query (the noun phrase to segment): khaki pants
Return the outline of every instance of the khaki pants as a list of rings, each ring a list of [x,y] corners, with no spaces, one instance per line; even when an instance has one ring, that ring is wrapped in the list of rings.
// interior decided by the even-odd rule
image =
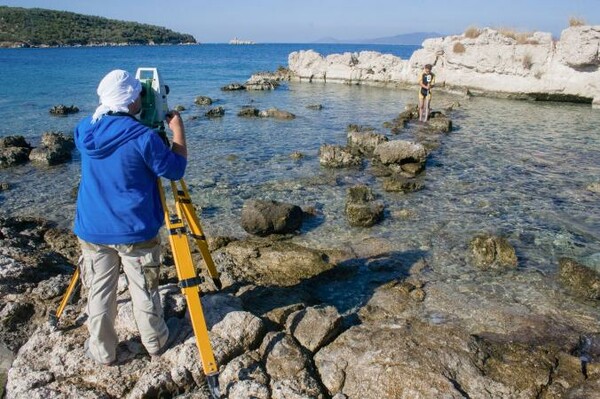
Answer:
[[[160,237],[148,241],[127,245],[99,245],[80,240],[83,255],[80,269],[82,282],[88,290],[87,323],[90,336],[88,343],[90,355],[100,363],[109,363],[116,360],[116,350],[118,339],[114,326],[117,310],[116,298],[118,281],[121,264],[125,273],[132,301],[134,318],[144,346],[150,354],[157,353],[166,342],[169,332],[163,318],[163,313],[158,292],[158,286],[160,259]]]

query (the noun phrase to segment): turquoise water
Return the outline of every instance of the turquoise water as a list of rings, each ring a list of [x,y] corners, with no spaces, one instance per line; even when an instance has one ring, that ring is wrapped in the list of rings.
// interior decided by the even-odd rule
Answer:
[[[372,246],[398,251],[417,250],[453,270],[472,235],[484,230],[506,235],[516,248],[521,267],[554,271],[559,255],[582,257],[600,252],[600,196],[585,189],[588,184],[600,180],[600,112],[585,105],[507,101],[481,98],[466,99],[436,93],[433,108],[459,100],[461,104],[452,115],[457,130],[441,139],[441,145],[428,160],[424,190],[406,195],[384,192],[380,181],[365,170],[325,170],[318,165],[318,149],[323,143],[345,144],[348,123],[376,126],[383,133],[382,123],[393,118],[407,104],[415,102],[415,92],[388,88],[327,84],[289,83],[272,92],[221,92],[220,87],[233,82],[243,82],[253,73],[287,65],[287,55],[295,50],[312,48],[324,54],[366,49],[395,54],[407,59],[417,47],[403,46],[304,45],[258,45],[250,46],[204,45],[197,46],[165,47],[21,49],[0,51],[0,114],[2,121],[0,136],[23,134],[35,145],[45,130],[71,132],[78,120],[95,109],[97,98],[94,91],[100,78],[114,67],[134,71],[138,66],[157,67],[171,90],[169,105],[183,105],[191,157],[186,177],[194,202],[202,208],[203,225],[208,234],[245,235],[239,224],[241,207],[247,198],[269,198],[315,208],[319,215],[306,223],[297,241],[314,247],[363,249]],[[50,168],[27,165],[0,171],[0,181],[8,181],[13,189],[0,193],[1,214],[43,215],[68,228],[73,221],[74,203],[71,192],[78,182],[79,160],[77,154],[71,163]],[[385,222],[370,229],[348,228],[343,212],[346,188],[358,182],[368,183],[386,204]],[[296,120],[242,119],[235,115],[244,104],[261,109],[277,107],[297,114]],[[208,95],[227,111],[223,118],[210,120],[202,117],[207,109],[192,104],[197,95]],[[47,111],[55,104],[78,105],[82,113],[64,118],[51,117]],[[321,112],[305,108],[309,104],[323,104]],[[297,150],[306,155],[298,161],[289,156]],[[397,138],[414,139],[412,129]]]

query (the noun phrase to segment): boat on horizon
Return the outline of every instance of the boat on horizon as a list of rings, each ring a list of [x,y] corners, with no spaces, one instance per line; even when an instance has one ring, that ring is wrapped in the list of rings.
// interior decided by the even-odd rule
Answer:
[[[229,41],[229,44],[238,45],[250,45],[255,44],[255,42],[248,40],[241,40],[236,37],[235,37]]]

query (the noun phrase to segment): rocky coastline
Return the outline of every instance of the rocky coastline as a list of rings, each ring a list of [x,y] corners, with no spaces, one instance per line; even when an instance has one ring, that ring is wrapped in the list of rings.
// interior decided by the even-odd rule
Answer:
[[[600,40],[600,26],[577,26],[564,29],[559,40],[553,40],[551,33],[537,32],[524,37],[488,28],[453,36],[424,40],[422,49],[415,51],[409,60],[403,60],[396,56],[369,51],[323,56],[311,50],[294,52],[289,55],[288,64],[294,80],[316,82],[333,82],[350,84],[388,85],[404,87],[415,86],[418,75],[425,64],[432,64],[436,78],[436,89],[469,95],[489,96],[514,99],[560,101],[590,103],[595,107],[600,107],[600,88],[596,83],[600,78],[600,58],[598,51]]]
[[[221,277],[222,289],[217,290],[206,273],[199,250],[193,253],[195,263],[205,278],[201,287],[203,307],[216,360],[220,367],[219,381],[223,397],[270,399],[305,398],[333,399],[428,398],[596,398],[600,389],[600,269],[597,256],[589,259],[562,258],[548,273],[520,267],[519,253],[509,238],[482,231],[460,246],[442,234],[419,247],[375,237],[348,248],[316,249],[294,243],[294,237],[316,210],[252,197],[244,203],[240,223],[248,235],[243,237],[209,237],[209,248]],[[120,340],[115,367],[100,367],[85,357],[85,292],[77,291],[55,330],[47,322],[49,313],[57,308],[79,257],[77,238],[50,221],[31,217],[0,217],[0,353],[11,359],[0,363],[0,384],[6,379],[5,398],[149,398],[156,397],[209,398],[184,297],[179,290],[170,247],[163,245],[160,293],[168,324],[176,327],[177,335],[171,347],[160,358],[152,358],[143,350],[132,315],[131,300],[123,277],[118,288],[117,332]],[[443,147],[447,134],[454,134],[453,111],[459,104],[453,103],[439,108],[427,123],[418,123],[415,105],[409,105],[391,121],[382,121],[383,130],[358,124],[347,125],[345,142],[321,145],[318,164],[331,171],[349,170],[371,175],[382,181],[383,193],[361,184],[348,188],[344,212],[349,227],[367,229],[395,212],[401,217],[411,210],[386,208],[387,193],[415,193],[424,187],[429,156]],[[13,136],[0,142],[0,167],[10,167],[23,162],[45,160],[48,166],[69,160],[73,140],[59,133],[47,132],[36,152],[22,137]],[[274,90],[283,79],[302,79],[381,84],[411,84],[418,67],[406,71],[406,81],[345,78],[344,72],[362,76],[362,52],[355,65],[344,66],[339,74],[307,75],[281,70],[273,75],[261,74],[248,80],[258,90]],[[295,115],[275,108],[262,111],[252,107],[240,109],[239,118],[272,117],[293,124]],[[195,102],[200,107],[211,105],[213,100],[199,96]],[[459,271],[448,271],[442,266],[450,260]],[[231,117],[218,110],[205,117]],[[598,194],[598,183],[592,183],[587,190]],[[441,82],[446,76],[437,68]],[[309,112],[322,110],[317,104]]]
[[[593,398],[600,390],[600,317],[598,310],[600,271],[575,259],[562,259],[556,273],[547,274],[519,268],[519,260],[510,240],[483,232],[462,246],[447,249],[442,241],[428,252],[379,238],[347,249],[318,250],[296,244],[292,239],[312,212],[294,205],[251,199],[245,204],[240,223],[250,235],[242,238],[212,237],[208,243],[224,286],[218,291],[207,275],[201,287],[203,305],[215,356],[220,368],[220,386],[224,398],[299,398],[372,399],[379,398]],[[77,262],[80,250],[73,234],[58,228],[50,221],[22,216],[0,219],[0,349],[15,356],[7,373],[6,398],[116,397],[133,398],[158,397],[209,398],[184,298],[179,290],[169,246],[164,245],[160,286],[161,298],[169,325],[177,326],[177,339],[160,358],[151,358],[142,347],[131,314],[131,301],[124,278],[119,285],[117,327],[120,342],[116,367],[99,367],[84,356],[83,343],[87,336],[85,321],[85,293],[78,292],[54,330],[47,322],[49,312],[56,309]],[[350,125],[347,129],[347,142],[321,151],[324,168],[358,168],[355,173],[371,173],[384,181],[390,192],[420,190],[429,154],[443,146],[446,135],[452,133],[451,114],[434,113],[428,123],[418,123],[413,104],[384,126],[390,132],[380,132],[368,126]],[[375,193],[368,187],[359,185],[349,188],[345,212],[350,225],[367,228],[384,218],[385,194]],[[449,274],[440,265],[447,257],[460,266],[461,274]],[[199,269],[205,274],[200,252],[192,254]],[[525,298],[519,295],[525,285],[530,292]]]

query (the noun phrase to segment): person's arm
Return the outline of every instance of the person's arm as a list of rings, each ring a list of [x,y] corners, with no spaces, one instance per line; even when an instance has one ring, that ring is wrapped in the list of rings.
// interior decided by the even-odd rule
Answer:
[[[424,89],[428,89],[427,85],[424,84],[423,81],[424,72],[420,72],[422,73],[419,76],[419,86]]]
[[[181,156],[187,159],[187,148],[185,136],[185,131],[184,127],[183,122],[180,115],[177,111],[170,111],[166,118],[168,125],[171,130],[173,134],[172,141],[172,151]]]

